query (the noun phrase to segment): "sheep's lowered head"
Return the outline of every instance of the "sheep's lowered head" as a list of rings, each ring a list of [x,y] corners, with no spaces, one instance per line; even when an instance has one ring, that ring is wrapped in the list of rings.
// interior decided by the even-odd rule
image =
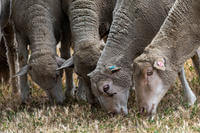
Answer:
[[[167,61],[165,57],[158,56],[156,57],[148,57],[144,54],[134,60],[133,69],[134,67],[133,77],[135,85],[136,96],[138,104],[140,109],[140,113],[144,115],[148,115],[152,116],[152,115],[156,114],[157,107],[159,103],[170,87],[171,83],[175,80],[176,76],[177,73],[171,70]]]
[[[131,87],[131,78],[127,76],[129,71],[124,69],[125,68],[118,66],[114,65],[110,65],[108,66],[104,66],[96,68],[92,73],[88,74],[89,78],[90,76],[91,83],[91,87],[94,94],[97,98],[101,106],[106,112],[114,114],[128,114],[127,104],[129,95],[129,90]]]
[[[31,55],[28,65],[24,66],[16,75],[17,76],[22,76],[27,73],[29,73],[33,81],[46,91],[50,99],[50,100],[55,99],[56,103],[61,103],[64,101],[65,97],[63,93],[62,86],[62,72],[58,70],[57,70],[64,61],[65,63],[65,60],[61,58],[54,55],[49,54],[46,54],[42,55],[38,56],[40,57],[32,56]]]

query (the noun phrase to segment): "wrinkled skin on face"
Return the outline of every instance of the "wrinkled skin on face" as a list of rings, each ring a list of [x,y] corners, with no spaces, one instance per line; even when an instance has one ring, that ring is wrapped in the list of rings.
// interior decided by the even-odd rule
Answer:
[[[62,88],[62,74],[60,71],[56,71],[57,67],[58,69],[58,64],[59,64],[55,57],[47,54],[45,55],[39,57],[41,58],[34,58],[36,59],[31,58],[29,62],[30,64],[29,71],[28,71],[33,81],[35,82],[42,88],[46,91],[49,97],[50,101],[52,98],[55,99],[56,103],[62,103],[64,100],[65,99]]]
[[[163,78],[162,73],[164,70],[165,69],[161,70],[163,68],[156,69],[151,63],[147,62],[139,62],[135,61],[133,67],[134,65],[134,71],[133,78],[135,81],[135,88],[137,101],[140,109],[140,113],[144,115],[152,115],[156,114],[156,110],[159,103],[170,87],[170,86],[168,83],[167,84]]]
[[[128,114],[127,104],[129,95],[129,90],[131,87],[131,79],[128,78],[130,77],[125,75],[128,74],[122,70],[118,70],[114,72],[110,72],[104,69],[100,69],[105,71],[101,72],[97,69],[90,74],[89,75],[91,79],[91,85],[93,93],[97,98],[102,108],[107,112],[113,114],[119,114],[121,113],[126,115],[127,114]],[[121,82],[123,81],[128,81],[126,82]]]

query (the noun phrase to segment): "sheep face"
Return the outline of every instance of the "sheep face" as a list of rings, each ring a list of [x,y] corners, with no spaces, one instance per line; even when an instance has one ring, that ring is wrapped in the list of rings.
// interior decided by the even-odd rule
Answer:
[[[163,97],[166,93],[169,87],[169,85],[166,85],[162,75],[162,71],[165,71],[165,65],[164,61],[160,60],[161,61],[155,62],[157,64],[152,65],[151,63],[147,62],[135,62],[134,65],[134,71],[133,78],[135,81],[135,88],[137,101],[140,109],[140,113],[144,115],[154,115],[156,112],[157,107],[159,103]]]
[[[91,82],[91,85],[92,91],[97,98],[102,108],[107,112],[113,114],[128,114],[127,104],[129,95],[129,90],[131,85],[130,81],[127,76],[124,75],[127,73],[122,70],[118,70],[110,73],[105,70],[104,72],[96,70],[89,74]],[[128,82],[123,82],[123,81],[127,81]]]
[[[50,100],[55,99],[55,102],[58,103],[62,103],[64,100],[65,99],[62,88],[62,75],[61,71],[59,71],[55,70],[59,67],[59,62],[60,62],[56,57],[49,54],[45,54],[45,55],[36,56],[34,57],[30,57],[29,63],[28,65],[24,67],[18,72],[17,76],[22,76],[27,73],[31,76],[32,80],[36,83],[42,88],[44,89],[49,97]]]

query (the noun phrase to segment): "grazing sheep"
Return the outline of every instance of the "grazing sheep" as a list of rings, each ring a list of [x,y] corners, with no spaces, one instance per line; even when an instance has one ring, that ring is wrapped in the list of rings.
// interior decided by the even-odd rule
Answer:
[[[108,37],[106,45],[98,62],[96,69],[88,75],[91,77],[92,88],[93,92],[98,99],[101,105],[107,112],[114,113],[121,113],[128,114],[127,105],[129,94],[129,89],[133,87],[132,76],[132,67],[133,59],[140,55],[143,51],[145,47],[149,44],[158,31],[163,22],[167,15],[167,14],[174,2],[174,0],[152,0],[148,1],[140,0],[122,0],[117,2],[113,18],[113,20]],[[182,73],[179,77],[182,79],[184,88],[188,90],[188,92],[192,92],[188,85],[186,84]],[[193,103],[196,99],[195,95],[194,94],[192,98],[187,96],[187,101]]]
[[[102,43],[101,39],[107,35],[112,21],[112,16],[115,5],[116,0],[63,0],[63,8],[65,12],[68,16],[70,21],[70,25],[71,29],[73,42],[74,46],[74,55],[73,59],[74,63],[74,69],[76,73],[80,76],[80,82],[81,86],[79,86],[78,90],[85,90],[86,92],[88,102],[92,104],[95,104],[96,102],[95,98],[91,91],[91,84],[89,79],[90,78],[86,75],[96,68],[96,64],[100,56],[100,48],[102,44]],[[67,62],[66,64],[65,62],[66,66],[63,64],[64,65],[60,68],[64,68],[68,66]]]
[[[159,103],[170,87],[174,82],[180,69],[183,65],[185,61],[193,56],[200,45],[200,2],[196,0],[176,0],[175,4],[170,11],[168,16],[157,34],[148,47],[144,51],[142,55],[135,59],[134,64],[134,71],[135,87],[139,106],[144,114],[151,115],[155,115],[157,107]]]
[[[29,73],[33,81],[45,90],[50,100],[55,99],[56,103],[62,103],[65,98],[62,88],[62,72],[56,70],[65,60],[58,57],[56,53],[56,46],[60,40],[61,42],[61,51],[62,57],[69,58],[70,56],[70,35],[69,24],[67,18],[62,10],[61,5],[61,0],[16,0],[14,4],[13,11],[13,19],[15,26],[16,33],[16,37],[18,44],[18,58],[20,70],[17,74],[17,76],[20,76],[20,82],[21,96],[22,102],[26,102],[29,92],[29,86],[27,80],[27,73]],[[68,75],[67,80],[71,83],[71,77]],[[31,51],[30,55],[30,59],[28,59],[29,51],[27,45]],[[72,77],[72,71],[70,70],[67,74],[71,74]]]

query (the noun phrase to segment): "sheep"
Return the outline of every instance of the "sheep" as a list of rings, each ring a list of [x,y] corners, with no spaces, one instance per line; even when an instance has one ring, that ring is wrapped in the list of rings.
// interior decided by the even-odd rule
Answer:
[[[181,68],[186,60],[192,57],[200,46],[200,5],[199,1],[193,0],[176,0],[175,4],[171,9],[168,15],[156,36],[154,38],[148,46],[144,51],[143,54],[138,57],[134,60],[134,70],[135,88],[137,96],[138,103],[141,110],[142,114],[148,115],[152,115],[156,114],[157,107],[159,103],[175,80],[179,71],[180,73]],[[199,50],[197,56],[199,61],[200,57],[199,56]]]

